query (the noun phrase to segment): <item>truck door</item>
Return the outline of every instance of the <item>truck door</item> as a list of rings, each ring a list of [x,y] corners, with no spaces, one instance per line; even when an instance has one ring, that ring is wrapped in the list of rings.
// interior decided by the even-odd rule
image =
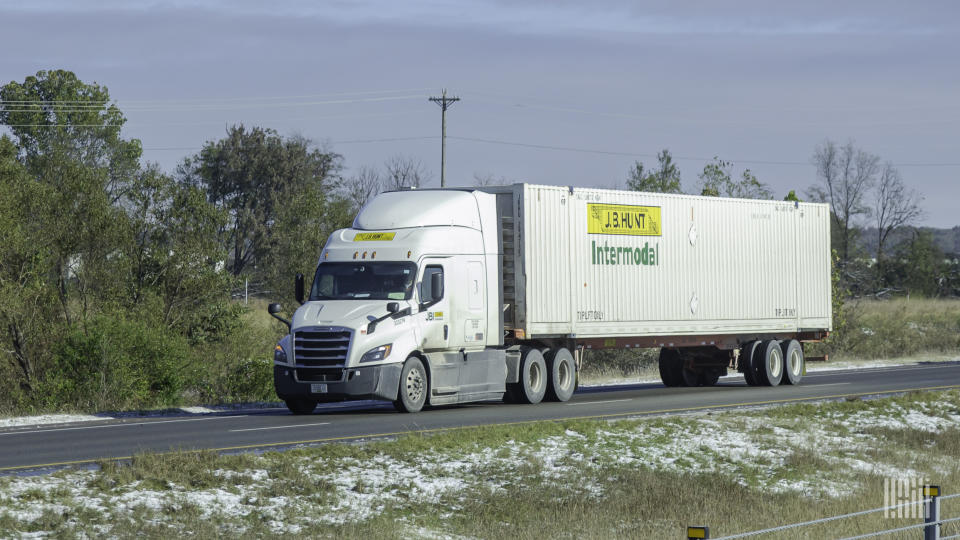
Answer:
[[[449,265],[445,260],[425,260],[419,288],[420,296],[420,312],[418,316],[421,320],[424,338],[423,347],[425,351],[442,350],[449,347],[451,333],[450,322],[451,316],[449,308],[450,304],[450,296],[447,292],[449,277],[445,267]],[[433,291],[432,287],[435,282],[434,274],[440,274],[441,291]]]

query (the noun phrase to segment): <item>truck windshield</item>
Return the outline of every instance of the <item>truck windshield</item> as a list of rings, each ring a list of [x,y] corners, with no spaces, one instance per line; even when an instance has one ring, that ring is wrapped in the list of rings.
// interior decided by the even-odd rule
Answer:
[[[323,262],[318,266],[309,300],[359,299],[404,300],[411,298],[416,274],[416,265],[412,262],[348,262]]]

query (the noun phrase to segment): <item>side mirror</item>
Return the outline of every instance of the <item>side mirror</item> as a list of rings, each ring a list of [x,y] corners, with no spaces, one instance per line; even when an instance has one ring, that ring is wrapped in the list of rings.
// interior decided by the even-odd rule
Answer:
[[[286,325],[288,327],[288,331],[291,327],[291,321],[288,320],[278,315],[282,310],[281,304],[277,303],[272,303],[268,305],[268,312],[270,315]]]
[[[302,273],[297,273],[295,279],[295,298],[300,304],[304,304],[304,277]]]
[[[389,302],[386,307],[387,311],[392,314],[398,312],[400,308],[398,302]]]
[[[437,301],[443,298],[443,274],[438,272],[431,275],[431,301]]]

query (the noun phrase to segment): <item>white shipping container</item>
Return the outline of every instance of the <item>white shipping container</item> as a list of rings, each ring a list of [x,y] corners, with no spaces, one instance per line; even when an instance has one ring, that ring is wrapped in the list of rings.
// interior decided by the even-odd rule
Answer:
[[[508,324],[529,336],[570,336],[581,340],[597,337],[638,336],[709,336],[796,333],[831,329],[830,223],[828,205],[520,184],[488,190],[511,198],[513,230],[506,229],[505,250],[504,278],[505,302],[513,307]]]

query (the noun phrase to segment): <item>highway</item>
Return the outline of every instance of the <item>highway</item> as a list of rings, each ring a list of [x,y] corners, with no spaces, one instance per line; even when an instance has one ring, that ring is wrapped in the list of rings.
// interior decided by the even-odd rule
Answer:
[[[667,388],[658,383],[581,388],[569,402],[522,405],[495,403],[475,404],[438,408],[411,415],[396,413],[390,403],[354,402],[321,405],[313,415],[293,416],[285,409],[252,409],[202,415],[104,418],[95,422],[0,428],[0,473],[89,464],[104,459],[126,459],[138,452],[201,449],[240,451],[388,437],[411,432],[431,432],[462,427],[579,418],[614,418],[754,407],[791,402],[893,394],[916,390],[934,391],[960,387],[960,363],[952,362],[894,367],[808,373],[800,386],[748,387],[740,376],[725,378],[715,387]]]

